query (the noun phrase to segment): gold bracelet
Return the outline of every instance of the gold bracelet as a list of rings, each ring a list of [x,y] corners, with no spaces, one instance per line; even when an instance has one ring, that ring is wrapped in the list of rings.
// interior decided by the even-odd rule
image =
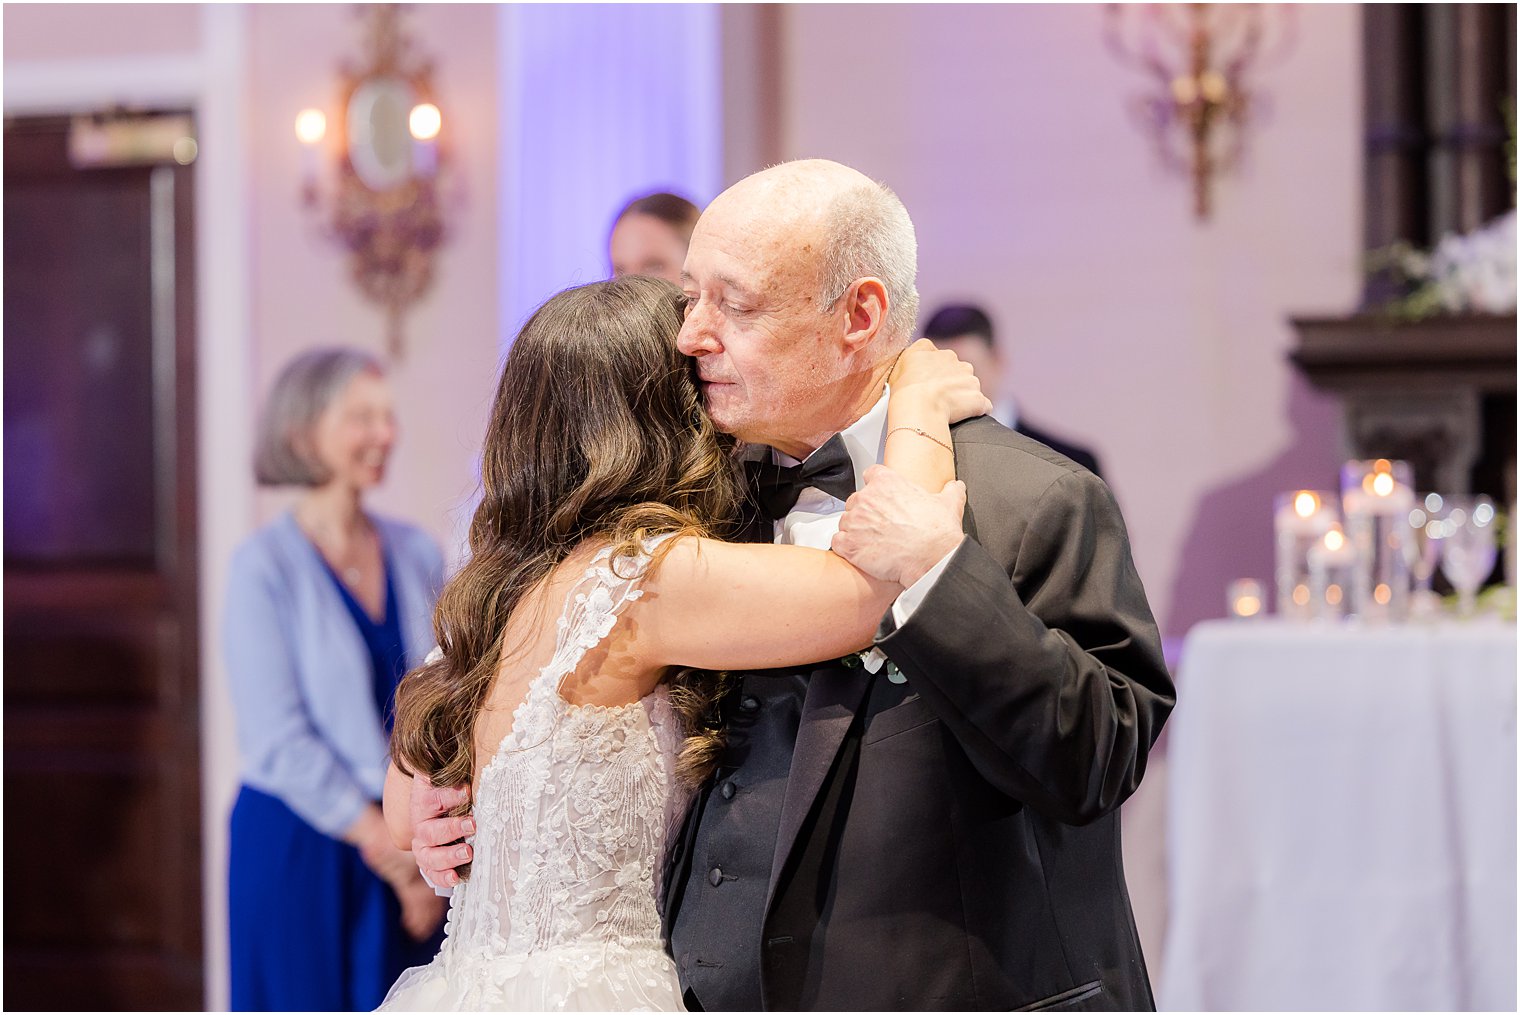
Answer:
[[[954,454],[954,448],[918,427],[900,426],[890,429],[886,435],[888,439],[894,433],[900,431],[910,431],[928,439]]]

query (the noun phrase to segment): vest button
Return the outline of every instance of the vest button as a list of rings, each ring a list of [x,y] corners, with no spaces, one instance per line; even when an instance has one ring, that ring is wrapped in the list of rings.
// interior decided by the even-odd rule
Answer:
[[[731,800],[735,795],[736,789],[733,783],[730,781],[722,784],[720,791],[721,796],[726,800]]]
[[[719,867],[715,867],[710,871],[708,879],[710,884],[714,887],[718,887],[723,882],[723,873]]]
[[[754,712],[758,710],[760,706],[759,699],[751,695],[745,695],[738,704],[742,712]]]

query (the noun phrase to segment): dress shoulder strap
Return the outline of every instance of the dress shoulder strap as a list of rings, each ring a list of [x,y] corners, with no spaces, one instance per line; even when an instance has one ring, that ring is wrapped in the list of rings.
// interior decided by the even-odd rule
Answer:
[[[567,592],[563,609],[557,623],[556,647],[550,661],[544,668],[543,675],[552,675],[556,687],[577,667],[586,653],[608,636],[626,606],[642,596],[641,582],[658,547],[675,534],[665,533],[644,539],[641,551],[614,557],[610,546],[597,551],[580,579]]]

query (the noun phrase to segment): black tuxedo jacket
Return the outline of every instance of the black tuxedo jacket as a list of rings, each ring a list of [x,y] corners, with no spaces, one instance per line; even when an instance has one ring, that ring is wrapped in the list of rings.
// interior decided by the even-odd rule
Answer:
[[[708,878],[700,843],[717,840],[746,798],[745,769],[775,765],[763,738],[720,774],[723,794],[709,786],[692,808],[665,874],[667,927],[684,980],[708,1007],[749,1006],[702,954],[735,933],[758,952],[759,1001],[768,1009],[1140,1009],[1154,1006],[1124,881],[1117,809],[1139,784],[1151,746],[1174,702],[1173,690],[1118,510],[1100,479],[1047,448],[982,417],[954,428],[958,475],[968,486],[965,541],[908,623],[892,631],[890,613],[876,642],[903,672],[905,683],[834,662],[771,675],[797,689],[790,769],[768,798],[757,779],[754,800],[770,800],[771,813],[750,816],[744,840],[755,856],[724,856]],[[727,880],[746,870],[769,871],[762,886]],[[702,919],[674,920],[684,904]]]
[[[1046,431],[1041,430],[1020,419],[1015,431],[1024,435],[1039,443],[1043,444],[1060,454],[1082,466],[1101,478],[1101,472],[1096,454],[1087,448],[1064,441]]]

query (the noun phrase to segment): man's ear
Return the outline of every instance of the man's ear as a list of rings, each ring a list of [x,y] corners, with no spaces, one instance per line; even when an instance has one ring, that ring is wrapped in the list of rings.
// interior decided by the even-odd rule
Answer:
[[[843,299],[846,315],[844,341],[847,350],[853,352],[865,348],[871,344],[885,322],[890,306],[885,284],[879,278],[865,277],[855,281],[847,291]]]

